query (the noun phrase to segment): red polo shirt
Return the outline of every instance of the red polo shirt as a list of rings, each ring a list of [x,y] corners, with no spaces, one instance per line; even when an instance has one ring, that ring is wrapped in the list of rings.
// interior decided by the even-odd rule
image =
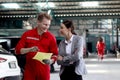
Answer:
[[[27,31],[22,35],[20,40],[17,45],[15,49],[16,50],[16,54],[20,54],[21,47],[22,48],[29,48],[35,46],[37,46],[38,47],[40,52],[53,53],[52,59],[53,58],[55,61],[58,54],[56,39],[55,39],[54,35],[53,35],[49,32],[48,31],[42,34],[43,35],[38,35],[37,28],[35,28],[35,29]],[[49,65],[47,65],[43,64],[36,60],[31,59],[33,58],[33,56],[37,53],[35,52],[30,52],[26,54],[26,63],[25,67],[24,80],[50,80],[50,74],[49,74],[50,72]]]

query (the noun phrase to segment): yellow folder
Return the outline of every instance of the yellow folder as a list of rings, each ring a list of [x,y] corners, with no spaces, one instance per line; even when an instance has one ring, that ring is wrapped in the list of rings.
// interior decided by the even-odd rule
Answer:
[[[32,58],[39,61],[44,64],[46,64],[41,60],[47,59],[51,59],[52,53],[39,52],[37,52],[35,56]]]

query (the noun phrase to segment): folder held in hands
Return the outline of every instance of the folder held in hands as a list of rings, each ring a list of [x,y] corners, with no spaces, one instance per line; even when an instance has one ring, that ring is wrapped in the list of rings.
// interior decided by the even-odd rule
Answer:
[[[46,64],[42,61],[45,59],[51,59],[52,53],[39,52],[37,52],[35,56],[32,58],[39,61],[44,64]]]

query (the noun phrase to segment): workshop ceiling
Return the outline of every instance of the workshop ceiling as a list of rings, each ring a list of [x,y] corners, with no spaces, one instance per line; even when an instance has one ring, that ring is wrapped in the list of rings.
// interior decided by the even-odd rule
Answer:
[[[39,12],[44,11],[50,13],[53,17],[57,19],[68,18],[120,18],[120,0],[0,0],[0,18],[23,18],[36,17]],[[7,4],[5,3],[17,3],[19,7],[15,7],[13,4],[11,5],[15,8],[11,8],[9,7],[5,8],[4,4]],[[89,2],[87,1],[92,2],[92,5],[90,6],[82,6],[83,1],[84,2]],[[98,2],[98,6],[92,6],[94,5],[94,1],[97,2]]]

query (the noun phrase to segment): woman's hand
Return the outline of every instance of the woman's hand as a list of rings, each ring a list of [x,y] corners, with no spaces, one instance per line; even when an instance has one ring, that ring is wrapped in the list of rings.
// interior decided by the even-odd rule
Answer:
[[[63,60],[63,57],[59,55],[58,56],[57,60],[58,59],[59,60]]]

